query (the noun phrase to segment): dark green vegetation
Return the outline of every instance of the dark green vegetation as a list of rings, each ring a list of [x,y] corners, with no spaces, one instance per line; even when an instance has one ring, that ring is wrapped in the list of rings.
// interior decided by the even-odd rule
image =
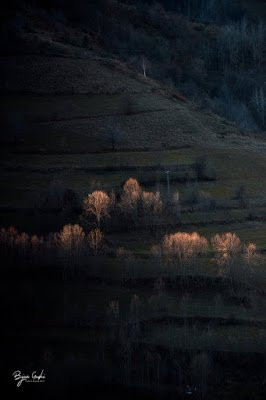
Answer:
[[[97,389],[99,396],[105,389],[109,397],[139,398],[252,399],[265,399],[265,333],[266,327],[265,304],[266,276],[265,266],[266,236],[266,144],[262,136],[239,130],[238,126],[192,103],[189,89],[186,98],[180,93],[190,79],[198,84],[195,97],[209,98],[210,92],[218,90],[221,71],[211,76],[209,67],[202,72],[201,56],[195,73],[191,69],[196,60],[187,58],[203,42],[205,46],[225,21],[191,21],[180,15],[170,16],[145,6],[123,5],[112,1],[108,12],[93,3],[91,20],[97,21],[97,31],[92,23],[88,28],[79,22],[80,12],[69,23],[70,14],[29,7],[21,9],[13,20],[21,23],[9,26],[13,36],[0,59],[0,83],[4,128],[1,134],[1,187],[0,200],[1,230],[2,290],[6,296],[11,318],[5,326],[9,344],[6,348],[8,372],[18,368],[44,368],[49,380],[41,388],[45,397],[51,392],[62,396],[62,387],[74,396],[80,388]],[[185,43],[185,49],[175,48],[181,73],[180,84],[171,74],[177,70],[164,54],[158,59],[158,50],[173,45],[173,40]],[[105,191],[110,201],[103,196],[108,211],[97,218],[84,198],[95,191]],[[264,60],[257,76],[240,60],[243,70],[239,74],[239,64],[229,65],[239,76],[252,75],[251,89],[262,79]],[[167,30],[171,21],[179,20],[178,31],[168,42],[169,32],[163,31],[159,16]],[[132,191],[122,188],[130,177],[136,178],[142,187]],[[146,48],[137,48],[147,37]],[[130,48],[121,48],[126,38]],[[238,236],[220,236],[230,231]],[[166,77],[174,79],[174,84],[165,81]],[[153,48],[156,53],[152,59],[149,53]],[[132,64],[127,63],[134,49]],[[183,231],[181,236],[166,236]],[[171,65],[172,71],[167,72],[165,65]],[[108,20],[105,32],[102,24]],[[143,73],[143,61],[147,77]]]

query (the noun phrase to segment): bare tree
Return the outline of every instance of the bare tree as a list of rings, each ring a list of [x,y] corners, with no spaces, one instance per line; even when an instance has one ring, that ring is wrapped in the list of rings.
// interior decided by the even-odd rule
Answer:
[[[105,192],[101,191],[94,191],[94,192],[90,194],[84,199],[83,203],[83,207],[85,214],[89,215],[90,214],[94,215],[96,217],[98,228],[100,225],[100,221],[105,217],[109,216],[109,211],[111,204],[111,200],[110,198]]]
[[[263,87],[259,87],[261,88],[256,88],[253,94],[252,100],[253,106],[260,122],[260,125],[263,127],[261,128],[265,128],[265,115],[266,103],[264,91]]]
[[[63,248],[71,253],[73,251],[79,248],[83,245],[84,241],[85,235],[83,228],[76,224],[74,225],[69,224],[64,226],[62,230],[59,232],[57,236],[58,244]]]
[[[23,232],[22,233],[17,235],[16,240],[15,239],[16,246],[20,254],[20,255],[24,256],[28,255],[28,253],[30,249],[30,237],[27,233]]]
[[[153,192],[149,192],[143,191],[141,196],[143,217],[145,219],[146,223],[150,228],[151,229],[155,224],[157,219],[162,213],[163,204],[160,196],[160,192],[158,191],[154,193]]]
[[[218,267],[219,267],[219,271],[222,276],[229,278],[232,292],[235,293],[236,291],[236,278],[241,270],[241,255],[243,250],[243,246],[238,236],[234,233],[229,232],[221,235],[217,234],[212,238],[212,244],[214,248]]]
[[[244,260],[243,266],[239,274],[239,279],[243,282],[244,282],[246,286],[257,286],[259,283],[258,276],[254,267],[259,264],[260,260],[260,258],[259,254],[257,250],[257,246],[253,243],[249,243],[244,247],[243,256],[243,262]]]
[[[131,339],[132,339],[134,343],[137,343],[139,334],[140,334],[140,316],[141,302],[139,297],[135,294],[134,294],[131,300],[130,307],[130,311],[129,315],[131,327]]]
[[[104,134],[109,142],[110,142],[112,149],[113,153],[114,152],[116,151],[117,144],[121,141],[123,136],[122,132],[119,128],[112,126],[107,128]]]
[[[95,228],[89,232],[88,237],[87,237],[90,248],[93,250],[94,254],[94,255],[98,255],[99,253],[102,249],[104,240],[104,236],[100,229],[99,228]]]
[[[78,267],[80,264],[82,252],[84,248],[84,244],[85,234],[82,227],[76,224],[74,225],[69,224],[64,226],[62,230],[57,234],[55,234],[54,239],[56,244],[58,248],[62,250],[63,258],[64,273],[66,274],[73,273],[74,269]]]
[[[10,228],[1,228],[0,233],[0,245],[5,248],[11,248],[11,249],[15,247],[18,234],[18,232],[16,228],[12,226],[8,227]]]
[[[246,208],[248,205],[248,200],[245,185],[240,185],[240,187],[236,190],[235,195],[236,199],[240,202],[239,203],[240,208]]]
[[[120,313],[119,302],[116,300],[111,300],[109,304],[106,311],[107,332],[111,341],[113,341],[117,339],[119,334],[119,329]]]
[[[229,232],[221,235],[217,234],[212,238],[212,243],[214,248],[216,252],[216,254],[220,261],[222,263],[231,257],[235,256],[240,254],[242,249],[242,245],[240,240],[238,236],[234,233]]]
[[[157,193],[143,191],[142,194],[142,203],[145,214],[146,213],[150,215],[160,215],[162,211],[162,201],[160,197],[160,192],[155,192]]]
[[[119,247],[116,252],[116,255],[117,259],[121,266],[121,281],[123,285],[127,280],[128,279],[134,277],[134,272],[135,258],[133,252],[128,249],[122,248],[124,247]]]
[[[208,244],[207,239],[201,236],[195,232],[190,234],[182,232],[177,232],[177,233],[164,236],[162,246],[164,254],[172,261],[177,259],[180,265],[187,261],[193,261],[199,255],[203,253],[207,250]]]
[[[136,212],[138,207],[138,205],[141,199],[142,190],[137,180],[133,178],[129,178],[125,183],[123,187],[124,192],[123,193],[121,197],[121,199],[120,206],[123,212],[127,214],[127,213]]]

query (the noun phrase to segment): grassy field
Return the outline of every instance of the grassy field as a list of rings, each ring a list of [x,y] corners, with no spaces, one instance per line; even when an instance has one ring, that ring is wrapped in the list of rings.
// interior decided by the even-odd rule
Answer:
[[[80,209],[69,216],[64,210],[40,209],[40,200],[55,184],[73,190],[77,195],[79,208],[84,196],[96,189],[115,192],[118,200],[125,181],[131,177],[138,179],[144,190],[152,191],[159,190],[166,210],[169,199],[177,191],[180,196],[180,216],[164,213],[151,229],[140,216],[135,225],[112,225],[112,218],[106,220],[102,226],[108,248],[107,254],[98,258],[92,256],[86,257],[81,274],[62,283],[47,279],[45,269],[40,272],[36,262],[31,270],[32,276],[27,274],[27,267],[17,271],[24,279],[13,286],[24,309],[19,317],[17,335],[27,342],[37,342],[42,350],[64,344],[73,346],[73,363],[78,362],[80,353],[85,354],[84,347],[93,347],[110,362],[109,370],[125,362],[128,368],[131,350],[145,345],[153,355],[155,347],[162,358],[177,351],[184,351],[190,356],[199,352],[224,355],[234,353],[240,357],[245,353],[264,354],[266,328],[265,303],[266,271],[265,256],[261,254],[260,263],[253,268],[260,285],[235,293],[229,283],[222,280],[211,249],[188,269],[160,266],[150,257],[152,245],[160,244],[165,233],[180,231],[198,232],[209,240],[217,233],[235,232],[244,243],[254,242],[260,254],[266,251],[266,171],[265,140],[239,132],[236,127],[215,115],[200,111],[190,103],[176,99],[159,84],[132,73],[124,66],[109,60],[64,60],[35,57],[31,61],[23,55],[9,73],[19,77],[23,70],[24,78],[11,80],[4,110],[24,115],[29,130],[22,138],[3,140],[1,148],[1,170],[0,215],[3,226],[15,225],[20,231],[42,234],[59,231],[68,223],[82,223]],[[204,156],[216,179],[198,179],[194,163]],[[111,144],[104,135],[104,129],[117,126],[124,134],[115,151],[111,151]],[[207,202],[188,203],[187,196],[194,189],[216,203],[214,208]],[[117,259],[114,252],[120,247],[130,250],[134,260],[131,264]],[[107,312],[113,302],[118,302],[119,314],[110,322]],[[246,206],[241,205],[235,194],[241,185],[245,186]],[[165,286],[161,291],[155,288],[159,277],[164,278]],[[57,266],[52,258],[48,263],[53,272],[65,264]],[[10,59],[2,58],[0,68],[8,67]],[[166,170],[170,170],[170,197],[168,192]],[[133,305],[134,295],[138,296],[137,318]],[[22,327],[23,316],[31,328],[26,329]],[[10,325],[10,336],[15,335],[15,325]],[[108,354],[112,347],[121,355]],[[37,299],[35,309],[30,307],[33,298]],[[86,235],[91,227],[89,222],[85,226]],[[136,366],[142,367],[143,361],[137,361]],[[7,293],[13,305],[12,293]],[[139,330],[133,335],[135,324]],[[54,309],[54,303],[62,306]],[[230,370],[230,362],[225,366]]]
[[[8,200],[0,199],[2,206],[9,203],[14,199],[12,187],[19,189],[21,184],[26,192],[31,192],[37,194],[46,186],[53,181],[60,181],[67,187],[72,188],[83,197],[93,184],[110,189],[119,189],[125,180],[132,176],[145,182],[149,187],[150,183],[155,186],[160,184],[161,190],[165,190],[166,182],[165,169],[172,166],[178,169],[180,164],[180,172],[170,174],[171,189],[174,193],[177,189],[181,194],[185,192],[187,185],[175,183],[176,177],[190,173],[193,178],[193,165],[198,157],[205,156],[217,174],[217,182],[199,182],[198,187],[217,199],[226,199],[231,200],[235,195],[236,190],[244,184],[249,198],[264,200],[265,196],[265,158],[263,154],[249,151],[241,151],[217,150],[210,150],[194,147],[184,149],[153,152],[121,152],[97,154],[69,154],[65,155],[27,154],[14,154],[6,153],[2,154],[1,169],[2,167],[1,180],[2,185],[6,189],[1,193]],[[25,207],[28,197],[23,204],[23,194],[20,198],[20,205]],[[156,171],[145,170],[145,167],[156,167]],[[111,168],[119,168],[114,173]],[[188,172],[181,171],[185,166]],[[261,174],[258,180],[257,171]],[[130,166],[131,170],[127,171]]]

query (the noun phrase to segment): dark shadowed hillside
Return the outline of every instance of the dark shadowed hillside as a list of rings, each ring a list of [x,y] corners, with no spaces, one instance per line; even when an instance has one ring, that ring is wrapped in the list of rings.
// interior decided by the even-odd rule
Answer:
[[[48,7],[42,4],[38,7],[21,2],[10,15],[2,28],[9,36],[1,36],[5,51],[0,60],[0,86],[2,101],[2,119],[4,128],[1,134],[3,153],[2,162],[6,172],[2,175],[3,184],[10,186],[8,168],[23,174],[30,165],[39,165],[54,164],[49,158],[53,155],[76,154],[117,151],[153,151],[163,150],[178,151],[183,148],[190,158],[193,152],[212,155],[214,165],[219,154],[227,155],[229,151],[234,152],[236,161],[240,156],[240,169],[244,151],[253,151],[247,157],[256,165],[264,156],[265,145],[263,140],[226,119],[223,112],[218,115],[211,111],[213,104],[222,104],[222,98],[217,97],[224,69],[233,77],[228,69],[230,54],[224,59],[225,50],[214,61],[211,49],[206,53],[206,45],[211,46],[216,43],[223,25],[190,21],[187,17],[180,14],[164,11],[160,5],[152,6],[113,1],[89,4],[80,2]],[[45,181],[32,174],[26,191],[22,188],[23,195],[32,205],[46,181],[66,180],[66,186],[72,178],[65,170],[60,178],[56,169],[51,170],[52,174],[47,176]],[[246,72],[243,61],[235,59],[234,73],[239,82],[232,86],[249,90],[245,82],[245,72],[238,74],[239,62]],[[12,197],[13,190],[2,193],[2,204],[17,203]],[[84,161],[78,157],[73,159],[73,167],[78,168],[83,176]],[[195,98],[190,92],[185,90],[187,84],[194,86],[196,81],[199,97]],[[84,193],[86,184],[82,176],[75,184],[79,193]],[[201,69],[202,63],[201,56],[208,58],[209,68]],[[235,104],[228,98],[224,98],[224,103],[228,110]],[[264,70],[263,53],[257,53],[261,60],[260,73]],[[246,110],[240,120],[241,124],[250,113]],[[253,82],[259,82],[260,74],[253,75]],[[46,156],[42,162],[37,161],[37,154]]]
[[[135,71],[141,73],[144,67],[146,75],[161,82],[171,90],[179,91],[200,107],[218,114],[224,118],[235,122],[240,128],[253,131],[265,129],[265,32],[264,15],[259,2],[237,1],[202,1],[196,0],[172,2],[159,2],[117,1],[109,0],[99,2],[79,0],[74,7],[73,2],[56,2],[44,8],[44,3],[39,2],[40,6],[37,10],[31,6],[24,7],[21,1],[21,9],[3,25],[2,38],[6,53],[17,51],[55,55],[72,55],[86,58],[91,52],[123,61]]]
[[[0,94],[1,105],[0,162],[0,227],[1,291],[7,300],[2,304],[8,314],[1,331],[1,342],[5,344],[1,365],[13,393],[33,398],[93,398],[94,390],[98,399],[209,400],[266,400],[266,166],[265,105],[265,8],[262,1],[197,0],[161,1],[76,0],[32,1],[13,0],[7,3],[8,11],[1,17]],[[27,373],[45,371],[45,383],[24,382],[18,388],[13,373],[16,367]]]

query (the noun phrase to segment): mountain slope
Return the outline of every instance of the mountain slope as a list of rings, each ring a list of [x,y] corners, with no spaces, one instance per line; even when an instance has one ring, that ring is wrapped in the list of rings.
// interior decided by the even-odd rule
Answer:
[[[106,54],[95,37],[88,34],[89,47],[85,48],[78,44],[84,33],[78,26],[70,26],[72,36],[78,39],[76,43],[63,42],[60,38],[61,31],[54,32],[49,25],[38,22],[33,42],[32,31],[21,35],[24,46],[16,55],[6,54],[0,57],[0,87],[4,128],[1,133],[1,181],[3,190],[0,205],[31,206],[34,198],[54,181],[62,181],[66,187],[74,188],[82,197],[88,190],[88,185],[99,182],[109,188],[121,185],[127,174],[123,169],[125,165],[166,165],[186,162],[192,165],[198,156],[207,156],[216,167],[219,178],[226,178],[227,188],[219,188],[218,192],[223,196],[228,193],[233,194],[234,188],[245,180],[250,193],[263,195],[257,181],[265,182],[265,141],[260,137],[242,132],[238,127],[213,113],[202,110],[176,90],[148,77]],[[101,168],[118,168],[120,164],[121,173],[107,176]],[[112,135],[114,131],[119,133],[113,144]],[[98,167],[99,171],[90,172],[90,168]],[[14,197],[14,192],[21,194]]]
[[[113,60],[91,55],[83,59],[77,58],[34,56],[2,57],[0,61],[0,85],[5,97],[4,110],[6,114],[23,115],[33,132],[41,131],[42,135],[31,134],[26,136],[23,146],[24,150],[42,148],[48,151],[81,150],[87,151],[108,149],[109,144],[105,134],[106,129],[115,127],[121,129],[121,137],[117,146],[122,149],[146,148],[175,147],[192,144],[221,146],[230,145],[233,139],[248,146],[257,143],[249,136],[245,136],[232,124],[213,114],[202,111],[176,93],[168,90],[160,84],[128,69],[125,65]]]

